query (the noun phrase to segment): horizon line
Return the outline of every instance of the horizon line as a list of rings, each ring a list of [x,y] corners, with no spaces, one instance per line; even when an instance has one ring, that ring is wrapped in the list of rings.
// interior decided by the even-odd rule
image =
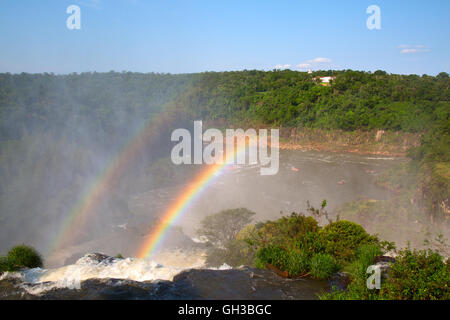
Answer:
[[[20,72],[14,72],[0,71],[0,74],[15,75],[41,75],[64,76],[78,75],[89,74],[98,74],[117,73],[124,74],[128,73],[139,74],[175,75],[193,75],[209,73],[245,72],[253,71],[264,72],[286,72],[305,73],[309,73],[309,71],[304,71],[288,69],[278,69],[275,68],[271,69],[242,69],[234,70],[212,71],[184,72],[177,73],[148,71],[147,72],[139,71],[125,71],[127,70],[117,71],[113,70],[107,71],[89,71],[62,73],[49,72],[45,71],[39,72],[28,72],[24,71]],[[420,77],[423,76],[431,76],[435,77],[441,73],[449,73],[446,71],[440,71],[434,75],[425,73],[421,75],[416,73],[390,73],[387,71],[382,69],[378,69],[374,71],[369,70],[351,69],[320,69],[318,70],[311,71],[311,73],[324,72],[344,72],[351,71],[362,72],[372,74],[378,71],[386,72],[387,75],[395,75],[408,76],[415,75]]]

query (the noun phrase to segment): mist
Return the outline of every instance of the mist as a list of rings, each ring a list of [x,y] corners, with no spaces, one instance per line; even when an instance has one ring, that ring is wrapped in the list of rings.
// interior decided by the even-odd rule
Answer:
[[[43,74],[0,75],[0,99],[3,103],[4,116],[0,125],[0,252],[4,253],[14,245],[22,243],[33,246],[43,253],[47,266],[58,266],[74,262],[86,253],[99,251],[111,255],[135,256],[140,245],[167,209],[196,175],[203,170],[204,165],[174,165],[170,159],[170,152],[175,143],[170,140],[172,131],[177,128],[192,130],[194,120],[202,120],[208,115],[196,104],[193,109],[185,108],[185,103],[196,101],[206,105],[210,101],[194,87],[200,77],[196,74],[182,75],[122,73],[110,72],[74,74],[62,76]],[[236,165],[225,168],[168,231],[161,250],[186,250],[200,248],[194,241],[199,224],[203,218],[222,210],[244,207],[255,212],[255,223],[275,219],[292,212],[305,212],[308,203],[318,208],[324,199],[328,202],[326,209],[334,219],[344,211],[344,218],[362,224],[369,232],[380,233],[383,239],[405,244],[408,240],[417,245],[421,242],[427,229],[432,229],[427,220],[400,214],[386,218],[381,214],[372,220],[352,214],[352,206],[369,206],[376,205],[381,207],[396,193],[376,185],[377,177],[409,159],[400,157],[372,156],[345,153],[297,150],[280,150],[280,171],[274,176],[261,176],[259,165]],[[98,187],[100,183],[104,191],[76,224],[72,221],[77,211]],[[399,212],[407,210],[403,204],[398,203]],[[113,171],[111,177],[105,180],[108,170]],[[417,217],[426,216],[423,212],[417,212]],[[64,239],[65,233],[70,233],[71,237]],[[404,226],[399,233],[398,225]],[[387,228],[385,221],[391,221]]]
[[[16,75],[4,74],[0,75],[2,110],[4,114],[0,128],[1,147],[0,152],[0,252],[4,253],[14,245],[22,243],[33,246],[46,256],[51,250],[74,211],[89,194],[93,185],[102,179],[102,175],[132,140],[145,130],[154,130],[147,144],[131,159],[128,167],[107,186],[107,191],[93,208],[82,230],[77,230],[73,245],[98,239],[129,219],[128,198],[131,194],[151,187],[151,178],[147,173],[153,160],[160,157],[166,147],[158,135],[166,135],[171,126],[176,127],[174,118],[159,116],[159,123],[152,123],[174,96],[187,88],[194,81],[195,76],[153,74],[111,73],[104,74],[91,73],[54,76],[49,74],[35,75],[26,74]],[[137,184],[136,177],[144,177]]]

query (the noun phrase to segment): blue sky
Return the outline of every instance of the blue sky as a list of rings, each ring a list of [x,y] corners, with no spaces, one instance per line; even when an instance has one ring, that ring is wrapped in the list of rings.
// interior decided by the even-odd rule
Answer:
[[[183,73],[251,69],[267,70],[288,67],[294,70],[319,69],[352,69],[373,71],[380,69],[393,73],[434,75],[442,71],[450,72],[450,18],[450,0],[417,1],[413,0],[334,0],[284,1],[184,0],[180,1],[120,0],[1,0],[0,5],[0,72],[43,72],[64,73],[94,71],[123,71]],[[81,30],[69,30],[66,26],[66,8],[73,3],[81,8]],[[365,26],[368,15],[365,10],[371,4],[381,8],[381,30],[370,30]]]

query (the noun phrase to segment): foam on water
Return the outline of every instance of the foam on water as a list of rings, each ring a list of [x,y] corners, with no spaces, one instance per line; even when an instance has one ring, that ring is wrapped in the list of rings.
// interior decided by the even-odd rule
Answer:
[[[74,264],[52,269],[45,269],[37,268],[25,270],[18,272],[7,272],[0,277],[0,281],[6,279],[18,278],[22,281],[21,287],[31,294],[38,295],[46,291],[56,288],[62,288],[79,289],[82,281],[89,279],[107,279],[111,278],[116,279],[139,281],[173,280],[174,276],[186,269],[197,268],[201,268],[204,264],[204,258],[200,255],[196,257],[188,259],[179,256],[178,252],[164,253],[159,256],[164,260],[164,254],[172,259],[167,261],[170,265],[162,265],[154,260],[134,258],[121,259],[109,257],[100,261],[95,258],[95,254],[90,254],[86,255],[80,259]],[[226,269],[229,266],[222,266]]]

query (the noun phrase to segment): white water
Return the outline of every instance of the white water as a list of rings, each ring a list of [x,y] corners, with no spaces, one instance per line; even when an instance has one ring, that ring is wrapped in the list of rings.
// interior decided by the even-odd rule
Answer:
[[[31,294],[38,295],[46,291],[56,288],[61,288],[80,289],[81,282],[88,279],[108,279],[108,278],[139,281],[173,280],[174,276],[186,269],[199,268],[204,267],[204,254],[200,252],[191,252],[172,251],[168,252],[163,252],[156,257],[159,261],[165,261],[166,265],[161,264],[152,259],[127,258],[125,259],[109,258],[99,262],[93,258],[88,254],[81,258],[74,264],[52,269],[45,269],[37,268],[16,272],[5,273],[0,277],[0,281],[9,278],[20,278],[22,281],[21,287]],[[231,268],[225,265],[218,269],[228,269]]]

